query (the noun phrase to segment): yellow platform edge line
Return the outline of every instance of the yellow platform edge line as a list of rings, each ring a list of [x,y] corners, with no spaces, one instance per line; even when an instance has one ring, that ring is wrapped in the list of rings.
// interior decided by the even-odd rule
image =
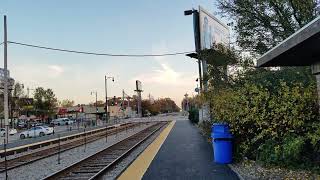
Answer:
[[[165,128],[155,140],[140,154],[134,161],[118,178],[118,180],[138,180],[142,179],[142,178],[145,173],[156,155],[164,142],[172,129],[176,121],[171,121],[169,125]]]

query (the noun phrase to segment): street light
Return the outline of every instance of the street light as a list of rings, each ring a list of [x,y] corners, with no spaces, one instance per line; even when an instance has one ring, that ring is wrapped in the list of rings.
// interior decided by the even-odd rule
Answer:
[[[184,15],[187,16],[193,14],[195,10],[194,9],[192,10],[186,10],[184,11]]]
[[[96,116],[96,124],[97,122],[97,118],[98,120],[97,115],[98,111],[97,106],[97,91],[93,91],[90,93],[91,95],[95,94],[96,100],[95,104],[96,114],[95,112]]]
[[[106,106],[105,106],[106,120],[106,124],[108,121],[108,102],[107,87],[107,80],[109,79],[113,80],[111,81],[114,82],[114,77],[109,77],[105,76],[105,94],[106,98],[105,102]]]
[[[104,78],[105,82],[105,89],[106,103],[105,101],[106,105],[105,107],[106,121],[106,144],[107,142],[108,133],[107,131],[107,127],[108,123],[107,125],[108,121],[108,103],[107,88],[107,81],[108,79],[112,79],[113,83],[114,81],[114,77],[107,77],[105,74],[105,80]]]

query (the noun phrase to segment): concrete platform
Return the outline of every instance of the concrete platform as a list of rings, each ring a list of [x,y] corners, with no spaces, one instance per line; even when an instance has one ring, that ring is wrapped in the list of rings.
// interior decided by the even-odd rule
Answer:
[[[170,124],[150,146],[135,160],[119,178],[120,179],[142,179],[146,180],[165,179],[238,179],[237,175],[226,165],[220,165],[212,162],[213,157],[212,148],[209,143],[207,143],[204,137],[200,134],[198,129],[186,120],[178,120],[174,123]]]

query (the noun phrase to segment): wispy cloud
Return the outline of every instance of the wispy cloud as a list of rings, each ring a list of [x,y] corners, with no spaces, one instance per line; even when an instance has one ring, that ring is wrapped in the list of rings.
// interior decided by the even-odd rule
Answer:
[[[55,65],[49,65],[48,67],[49,71],[48,76],[52,78],[55,78],[61,76],[64,71],[64,70],[61,66]]]
[[[193,74],[180,72],[175,71],[172,67],[165,63],[160,63],[160,68],[156,69],[151,72],[147,73],[143,73],[133,78],[134,80],[138,79],[142,81],[143,83],[147,84],[151,84],[156,83],[160,85],[182,86],[188,86],[192,83],[195,78]]]

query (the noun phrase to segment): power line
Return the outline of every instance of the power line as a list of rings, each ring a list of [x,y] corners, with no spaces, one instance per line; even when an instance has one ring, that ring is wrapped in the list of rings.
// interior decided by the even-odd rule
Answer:
[[[13,44],[30,47],[43,49],[57,51],[73,53],[83,54],[90,55],[105,56],[124,57],[152,57],[167,56],[171,56],[188,54],[193,52],[195,51],[183,52],[166,53],[162,54],[118,54],[104,53],[100,53],[81,51],[71,50],[56,48],[47,47],[43,46],[29,44],[17,42],[12,41],[8,41],[8,43]]]

